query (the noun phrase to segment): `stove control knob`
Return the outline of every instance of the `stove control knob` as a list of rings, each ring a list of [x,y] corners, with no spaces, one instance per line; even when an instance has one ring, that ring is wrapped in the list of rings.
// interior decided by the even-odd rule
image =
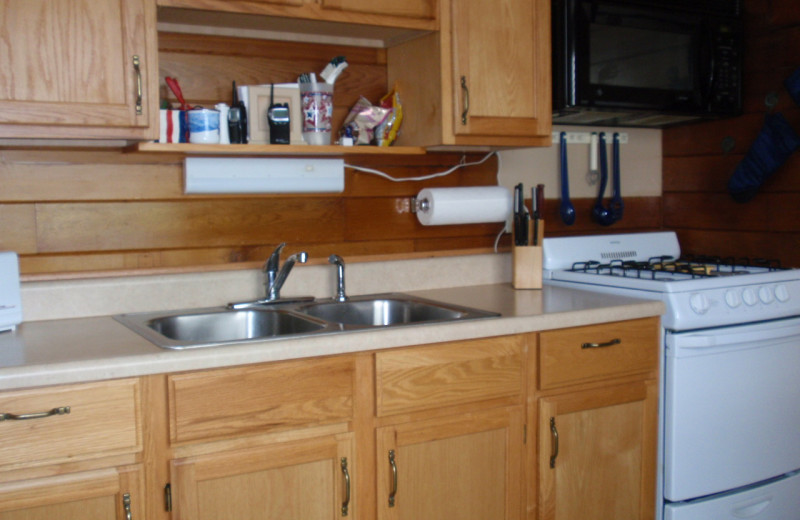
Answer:
[[[743,301],[749,306],[753,306],[758,302],[758,298],[755,292],[752,288],[747,288],[743,290],[742,297]]]
[[[708,311],[710,306],[708,298],[704,294],[700,293],[695,293],[690,296],[690,305],[693,311],[697,314],[704,314]]]
[[[759,298],[763,303],[767,304],[771,303],[774,299],[774,295],[769,287],[764,286],[760,288],[758,292]]]
[[[728,306],[732,308],[738,307],[741,303],[741,299],[739,295],[736,291],[732,290],[728,290],[725,294],[725,300]]]
[[[786,286],[782,284],[775,287],[775,296],[778,301],[783,302],[787,302],[790,298],[788,290]]]

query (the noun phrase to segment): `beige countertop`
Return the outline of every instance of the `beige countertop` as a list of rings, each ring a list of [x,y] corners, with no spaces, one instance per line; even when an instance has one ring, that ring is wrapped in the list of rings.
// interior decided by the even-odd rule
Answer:
[[[159,348],[107,315],[61,319],[47,319],[22,323],[15,331],[0,333],[0,389],[8,389],[135,376],[364,351],[405,346],[521,333],[656,316],[664,311],[663,303],[556,287],[546,286],[541,290],[514,290],[508,282],[461,287],[439,288],[407,292],[426,298],[500,313],[502,317],[452,323],[419,325],[314,335],[292,339],[274,339],[212,347],[178,350],[166,350]]]

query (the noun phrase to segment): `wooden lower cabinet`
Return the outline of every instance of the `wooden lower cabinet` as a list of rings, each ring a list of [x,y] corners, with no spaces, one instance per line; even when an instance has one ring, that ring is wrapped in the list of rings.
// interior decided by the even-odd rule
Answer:
[[[331,520],[353,515],[355,501],[352,493],[354,460],[353,437],[350,433],[274,444],[235,451],[201,455],[173,460],[171,464],[172,516],[173,520],[223,520],[227,519],[248,520],[279,519],[284,520]]]
[[[144,491],[143,476],[140,465],[129,466],[74,473],[56,476],[8,482],[0,485],[0,520],[126,520],[144,518]]]
[[[528,488],[530,520],[606,520],[610,519],[649,520],[655,517],[658,404],[658,319],[644,319],[545,332],[539,335],[538,354],[538,391],[532,396],[529,421],[537,426],[537,442],[529,460],[535,472],[531,474]]]
[[[521,407],[510,407],[378,428],[377,465],[378,518],[382,520],[434,520],[449,519],[468,520],[503,519],[508,520],[521,518],[523,482],[523,421]]]

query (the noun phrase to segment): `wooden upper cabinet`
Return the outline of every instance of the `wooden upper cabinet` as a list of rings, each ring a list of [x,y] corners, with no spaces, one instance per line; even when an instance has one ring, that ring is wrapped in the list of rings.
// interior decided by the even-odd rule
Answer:
[[[411,40],[388,49],[388,84],[397,84],[405,113],[412,115],[404,119],[402,132],[396,144],[432,147],[453,145],[496,146],[549,146],[551,129],[550,14],[549,0],[440,0],[440,31]]]
[[[3,0],[0,4],[0,52],[4,58],[0,70],[0,138],[88,138],[149,139],[157,137],[157,89],[155,84],[157,73],[155,6],[149,0],[94,0],[90,3],[71,0]]]
[[[401,1],[395,0],[320,0],[323,8],[361,13],[378,14],[411,18],[430,19],[436,19],[436,10],[437,4],[436,0],[405,0]]]
[[[515,136],[523,137],[549,133],[550,108],[549,61],[545,51],[549,52],[549,13],[547,2],[539,0],[457,0],[451,4],[452,50],[452,97],[457,102],[452,121],[454,135]]]

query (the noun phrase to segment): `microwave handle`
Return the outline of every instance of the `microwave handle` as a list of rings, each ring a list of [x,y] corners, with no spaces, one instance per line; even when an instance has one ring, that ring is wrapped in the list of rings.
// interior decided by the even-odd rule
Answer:
[[[716,63],[714,49],[714,32],[710,28],[707,22],[703,24],[703,30],[701,31],[702,39],[700,56],[702,63],[699,78],[703,78],[706,84],[702,86],[701,95],[702,106],[705,108],[710,108],[711,100],[714,84],[716,80]]]

